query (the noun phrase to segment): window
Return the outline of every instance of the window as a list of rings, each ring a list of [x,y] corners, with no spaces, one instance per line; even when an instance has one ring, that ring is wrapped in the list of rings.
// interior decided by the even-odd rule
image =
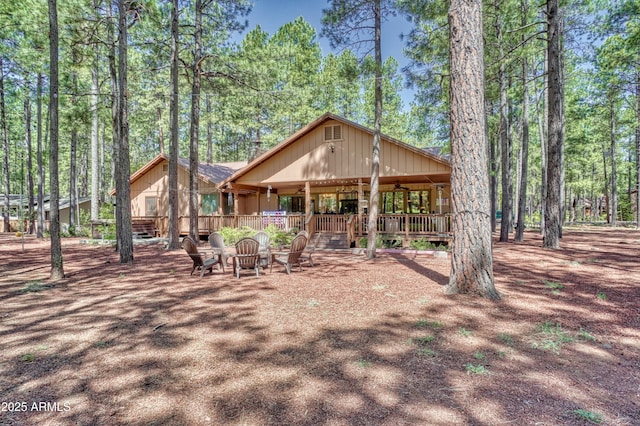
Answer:
[[[408,208],[409,212],[414,214],[419,213],[430,213],[430,191],[409,191]]]
[[[346,192],[344,193],[338,193],[339,214],[357,214],[358,210],[358,197],[357,192]]]
[[[294,212],[305,212],[305,206],[304,197],[300,196],[279,196],[279,210],[289,212],[289,213]]]
[[[382,200],[382,213],[389,214],[404,213],[404,201],[405,193],[402,191],[395,191],[391,192],[381,192]]]
[[[332,126],[326,126],[324,129],[324,141],[326,142],[331,141],[342,140],[342,130],[341,125],[334,125]]]
[[[210,215],[218,212],[218,194],[201,194],[201,203],[200,210],[202,215]]]
[[[157,216],[157,197],[145,197],[145,216]]]
[[[319,212],[322,213],[329,214],[333,213],[333,214],[337,213],[337,196],[334,192],[333,194],[319,194]]]

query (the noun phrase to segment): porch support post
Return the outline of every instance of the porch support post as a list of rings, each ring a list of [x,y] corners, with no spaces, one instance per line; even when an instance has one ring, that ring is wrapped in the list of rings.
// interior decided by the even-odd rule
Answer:
[[[362,236],[363,220],[363,205],[362,200],[364,200],[364,192],[362,178],[358,178],[358,205],[357,210],[358,214],[357,233],[358,236]]]
[[[311,213],[311,197],[310,182],[306,180],[305,185],[305,220]]]
[[[223,210],[223,203],[227,201],[225,200],[224,199],[223,192],[220,190],[218,190],[218,201],[217,212],[219,215],[223,215],[224,211]]]
[[[237,229],[238,225],[239,205],[238,195],[238,191],[234,189],[233,194],[233,208],[234,214],[235,226]]]
[[[260,205],[260,196],[261,194],[259,189],[257,192],[256,190],[256,212],[259,216],[261,210]]]

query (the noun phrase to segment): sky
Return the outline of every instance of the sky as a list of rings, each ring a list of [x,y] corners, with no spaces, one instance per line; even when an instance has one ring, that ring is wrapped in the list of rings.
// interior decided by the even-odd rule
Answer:
[[[328,7],[328,2],[324,0],[254,0],[254,5],[248,19],[249,25],[245,33],[260,25],[262,30],[272,35],[283,25],[301,16],[316,30],[323,56],[331,52],[340,53],[331,49],[328,39],[319,36],[322,29],[322,10]],[[400,69],[409,63],[402,53],[404,43],[400,38],[402,33],[408,33],[411,25],[402,17],[395,17],[383,23],[382,34],[382,50],[383,60],[392,55],[398,61]],[[412,90],[404,89],[402,95],[405,109],[409,108],[409,103],[414,99]]]

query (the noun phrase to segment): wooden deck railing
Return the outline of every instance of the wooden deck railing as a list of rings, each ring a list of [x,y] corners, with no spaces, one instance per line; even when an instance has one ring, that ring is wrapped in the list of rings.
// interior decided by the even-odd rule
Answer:
[[[357,216],[330,214],[314,214],[307,218],[302,214],[292,214],[280,216],[254,215],[240,215],[200,216],[198,220],[199,231],[201,235],[206,235],[223,227],[231,227],[240,228],[244,226],[257,230],[262,230],[271,224],[281,229],[288,230],[295,229],[300,230],[305,229],[316,232],[337,233],[347,234],[351,226],[357,235],[367,234],[368,217],[363,215],[361,224]],[[377,229],[379,234],[402,235],[429,235],[446,236],[451,234],[451,216],[447,214],[383,214],[378,217]],[[155,217],[156,228],[161,236],[166,236],[168,228],[168,217]],[[183,235],[189,233],[189,217],[179,217],[179,231]],[[149,217],[135,217],[131,219],[149,219]]]

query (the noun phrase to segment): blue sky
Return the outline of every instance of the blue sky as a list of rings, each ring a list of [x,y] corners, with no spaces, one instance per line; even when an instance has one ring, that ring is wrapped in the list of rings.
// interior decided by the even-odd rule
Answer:
[[[247,18],[249,22],[248,30],[252,30],[258,25],[271,36],[283,25],[301,16],[316,30],[323,55],[329,54],[332,50],[327,39],[319,36],[322,26],[321,22],[322,14],[322,9],[327,8],[328,4],[326,0],[254,0],[254,5],[251,13]],[[382,34],[383,41],[382,48],[383,59],[391,55],[398,61],[400,68],[406,65],[407,61],[403,54],[403,41],[399,40],[402,33],[408,33],[411,24],[402,17],[395,17],[383,23]],[[402,94],[406,109],[413,96],[411,91],[405,89]]]

